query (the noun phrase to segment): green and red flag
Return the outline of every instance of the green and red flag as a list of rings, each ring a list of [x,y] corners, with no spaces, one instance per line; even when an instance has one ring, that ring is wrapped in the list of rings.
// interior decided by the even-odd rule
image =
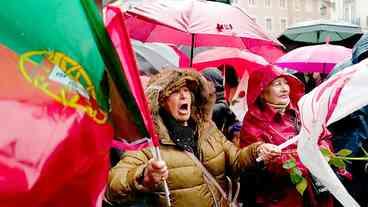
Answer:
[[[116,134],[122,137],[138,138],[148,136],[145,124],[126,77],[121,71],[121,64],[104,28],[102,20],[95,5],[92,0],[56,0],[41,2],[30,0],[0,2],[0,123],[0,178],[0,194],[1,206],[9,207],[18,206],[100,206],[108,168],[108,152],[114,132],[109,122],[109,112],[112,108],[116,117],[121,118],[122,122],[117,121],[113,124]],[[104,73],[107,67],[110,74]]]

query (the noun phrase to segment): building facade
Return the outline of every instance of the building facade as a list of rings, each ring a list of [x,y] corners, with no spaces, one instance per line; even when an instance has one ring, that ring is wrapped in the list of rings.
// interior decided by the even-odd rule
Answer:
[[[368,1],[366,0],[333,0],[329,1],[331,4],[331,15],[330,15],[332,20],[340,21],[344,21],[349,23],[354,24],[360,25],[363,30],[363,31],[368,32]]]
[[[334,9],[335,5],[334,1],[324,0],[232,0],[232,4],[238,5],[239,7],[243,9],[260,25],[268,32],[274,37],[277,37],[284,32],[287,27],[295,23],[303,21],[322,19],[331,19],[332,16],[337,14]]]
[[[355,24],[360,25],[362,29],[366,32],[368,31],[368,1],[366,0],[336,0],[338,1],[342,1],[342,9],[339,10],[343,12],[338,15],[339,19]]]

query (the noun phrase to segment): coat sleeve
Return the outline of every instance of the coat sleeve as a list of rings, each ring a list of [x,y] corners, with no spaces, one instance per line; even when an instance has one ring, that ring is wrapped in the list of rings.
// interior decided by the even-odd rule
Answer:
[[[214,127],[213,129],[216,130],[217,138],[221,143],[223,147],[225,153],[226,159],[226,163],[229,168],[232,169],[233,173],[237,174],[244,170],[255,166],[256,165],[257,151],[258,146],[262,144],[264,142],[257,142],[250,145],[241,149],[241,148],[238,147],[233,143],[225,138],[225,136],[218,129]]]
[[[137,193],[142,192],[147,192],[151,190],[147,188],[140,184],[138,180],[143,177],[144,170],[149,160],[153,156],[146,150],[135,152],[129,152],[124,154],[118,164],[112,168],[109,172],[108,179],[108,187],[106,195],[108,200],[115,203],[120,203],[125,202],[134,201]]]
[[[246,128],[246,127],[243,123],[243,126],[241,130],[240,141],[240,145],[241,147],[245,147],[250,146],[252,143],[261,142],[259,141],[266,142],[267,138],[263,136],[265,135],[264,134],[254,128],[250,127]],[[285,169],[281,168],[284,161],[289,159],[289,155],[283,155],[279,157],[274,159],[273,162],[269,163],[265,166],[267,170],[268,171],[274,174],[281,175],[287,175],[288,173]]]

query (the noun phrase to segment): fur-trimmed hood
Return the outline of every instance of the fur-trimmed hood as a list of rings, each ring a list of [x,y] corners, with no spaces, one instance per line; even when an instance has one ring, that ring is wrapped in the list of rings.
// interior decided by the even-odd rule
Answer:
[[[165,69],[156,75],[152,76],[145,91],[146,96],[148,99],[156,131],[158,134],[162,143],[167,144],[173,144],[168,135],[167,129],[164,124],[160,115],[159,111],[164,97],[169,96],[173,92],[185,84],[189,87],[194,96],[194,98],[191,109],[191,117],[196,123],[198,128],[202,128],[206,122],[211,121],[212,110],[215,99],[214,89],[210,87],[206,79],[199,73],[193,69],[189,68],[185,69]]]

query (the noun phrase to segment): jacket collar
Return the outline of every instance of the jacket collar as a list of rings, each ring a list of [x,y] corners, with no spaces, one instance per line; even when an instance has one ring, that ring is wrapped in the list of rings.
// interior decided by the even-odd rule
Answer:
[[[263,121],[270,122],[277,120],[281,118],[281,120],[283,116],[289,114],[295,116],[297,113],[297,109],[291,102],[286,108],[285,112],[282,114],[272,107],[268,105],[265,105],[265,108],[262,110],[255,104],[252,105],[249,110],[249,113],[261,120]]]

